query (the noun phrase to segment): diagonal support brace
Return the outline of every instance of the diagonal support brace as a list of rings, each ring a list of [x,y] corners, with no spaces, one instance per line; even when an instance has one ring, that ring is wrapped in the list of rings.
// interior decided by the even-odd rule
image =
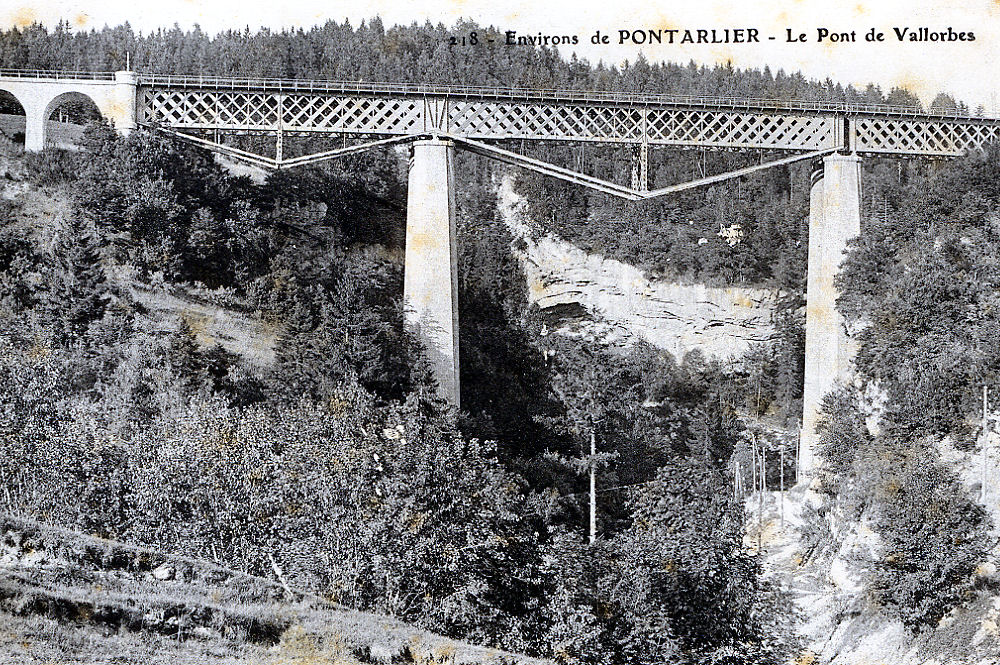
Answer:
[[[836,152],[836,147],[794,155],[789,157],[654,190],[644,191],[624,186],[511,152],[473,140],[448,134],[449,139],[471,152],[495,159],[498,161],[553,177],[632,201],[642,201],[750,174],[759,171],[774,167],[827,155]]]
[[[349,146],[329,151],[296,157],[283,160],[278,164],[278,168],[286,168],[316,163],[387,146],[409,143],[422,138],[417,135],[408,135],[374,141],[367,143]]]
[[[755,172],[804,160],[811,159],[831,154],[838,149],[831,148],[801,154],[737,170],[715,175],[646,192],[638,193],[641,199],[645,200],[723,181],[729,179],[744,176]]]
[[[275,159],[246,151],[159,125],[154,125],[153,128],[164,133],[207,149],[233,158],[242,160],[257,166],[272,169],[280,169],[307,165],[359,153],[392,145],[408,143],[420,139],[420,135],[399,136],[341,148],[329,151],[285,159]]]
[[[446,135],[449,139],[470,152],[491,158],[501,162],[561,179],[571,183],[582,185],[609,194],[630,200],[638,200],[642,198],[638,191],[614,183],[522,155],[473,140],[458,136]]]
[[[159,125],[153,125],[152,128],[176,138],[180,139],[218,153],[242,160],[260,167],[275,169],[280,168],[277,160],[229,146]]]

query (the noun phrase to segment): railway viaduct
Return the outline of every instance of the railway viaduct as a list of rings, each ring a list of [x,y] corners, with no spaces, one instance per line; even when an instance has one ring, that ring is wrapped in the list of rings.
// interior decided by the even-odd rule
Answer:
[[[38,151],[46,144],[45,124],[53,108],[71,96],[86,96],[123,133],[144,125],[223,154],[271,169],[288,168],[396,144],[412,143],[408,188],[404,289],[407,325],[423,342],[442,396],[459,405],[458,319],[453,158],[456,147],[631,201],[644,200],[801,160],[813,161],[810,195],[805,376],[800,469],[807,476],[814,466],[815,427],[823,396],[839,381],[849,380],[855,348],[837,311],[834,281],[849,239],[860,234],[861,158],[877,156],[951,158],[1000,139],[1000,120],[895,107],[750,99],[723,99],[603,92],[160,75],[154,74],[0,70],[0,89],[14,96],[25,110],[25,149]],[[629,151],[633,163],[631,183],[627,186],[504,150],[496,141],[604,143]],[[780,156],[756,166],[652,190],[648,186],[648,154],[658,148],[751,151]],[[319,135],[342,138],[344,146],[312,154],[287,156],[285,137]],[[273,155],[249,152],[225,143],[234,134],[273,137]]]

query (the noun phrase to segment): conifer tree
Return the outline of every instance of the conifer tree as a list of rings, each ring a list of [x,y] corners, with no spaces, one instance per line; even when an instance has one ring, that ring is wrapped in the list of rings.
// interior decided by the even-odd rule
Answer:
[[[101,260],[99,243],[92,226],[75,219],[65,224],[60,232],[55,245],[55,266],[53,270],[51,289],[48,300],[48,308],[58,340],[71,341],[84,333],[91,322],[101,318],[104,314],[110,295]]]

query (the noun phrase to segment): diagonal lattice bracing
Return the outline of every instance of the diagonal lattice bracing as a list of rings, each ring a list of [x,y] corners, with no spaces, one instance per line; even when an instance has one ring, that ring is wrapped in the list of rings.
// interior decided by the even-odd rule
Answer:
[[[337,97],[318,95],[291,94],[280,95],[281,127],[286,131],[402,135],[424,131],[422,105],[416,100],[366,97]],[[210,129],[226,131],[274,130],[278,128],[279,94],[236,91],[192,91],[145,89],[142,94],[141,121],[163,124],[178,129]]]
[[[861,154],[888,154],[921,156],[952,156],[1000,139],[1000,122],[967,118],[906,117],[900,114],[845,115],[838,112],[748,109],[702,104],[625,105],[612,103],[601,104],[567,99],[510,99],[499,95],[463,96],[362,93],[239,88],[231,89],[163,84],[140,87],[139,121],[156,123],[180,130],[211,130],[235,133],[334,134],[385,137],[448,133],[477,140],[512,140],[593,142],[686,148],[814,151],[845,146],[845,140]]]
[[[854,123],[857,140],[857,151],[865,153],[873,153],[924,156],[951,156],[995,142],[1000,141],[1000,127],[992,123],[933,121],[886,118],[859,118]]]

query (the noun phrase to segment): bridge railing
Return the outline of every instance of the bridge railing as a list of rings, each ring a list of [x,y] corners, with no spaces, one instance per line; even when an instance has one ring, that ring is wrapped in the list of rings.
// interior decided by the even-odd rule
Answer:
[[[0,68],[0,77],[15,78],[32,78],[86,80],[114,80],[115,76],[113,72],[74,71],[64,70],[24,69]]]

